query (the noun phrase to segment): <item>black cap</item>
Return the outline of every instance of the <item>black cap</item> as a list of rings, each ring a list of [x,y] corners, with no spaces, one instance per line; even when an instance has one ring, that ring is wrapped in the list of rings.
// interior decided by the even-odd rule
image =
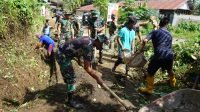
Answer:
[[[169,22],[169,18],[167,17],[163,17],[160,21],[159,26],[162,27],[168,24]]]
[[[128,19],[128,23],[127,21],[128,25],[130,23],[136,24],[137,22],[137,20],[135,16],[129,16]]]
[[[111,16],[112,19],[115,19],[115,15],[113,13]]]

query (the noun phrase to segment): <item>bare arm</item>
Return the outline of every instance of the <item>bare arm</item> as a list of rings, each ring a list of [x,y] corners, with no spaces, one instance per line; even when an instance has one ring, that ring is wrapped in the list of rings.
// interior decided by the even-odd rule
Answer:
[[[88,61],[84,60],[84,68],[88,74],[96,80],[98,84],[102,86],[103,82],[104,81],[100,78],[101,74],[98,72],[92,69],[90,65],[91,63]]]
[[[96,29],[98,33],[103,31],[105,28],[105,24],[103,27],[99,28]]]
[[[70,38],[74,39],[75,38],[74,35],[74,30],[72,26],[71,27],[72,37]]]
[[[61,29],[61,24],[59,23],[57,27],[58,35],[58,37],[60,37]]]
[[[132,51],[134,54],[135,49],[134,51],[135,44],[135,40],[132,40],[131,46],[132,44],[131,48],[132,46]]]
[[[142,43],[140,51],[143,52],[144,51],[144,47],[145,47],[148,41],[148,39],[144,39]]]
[[[42,45],[42,42],[40,42],[36,45],[35,49],[39,49]]]
[[[88,26],[88,35],[89,37],[91,32],[91,28],[92,27]]]
[[[117,41],[119,45],[122,49],[123,50],[124,49],[122,43],[119,36],[118,38],[117,36]]]

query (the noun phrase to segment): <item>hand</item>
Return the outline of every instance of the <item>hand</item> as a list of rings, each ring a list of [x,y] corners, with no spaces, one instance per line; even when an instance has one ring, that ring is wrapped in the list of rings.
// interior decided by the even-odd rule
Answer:
[[[58,37],[59,40],[60,38],[60,34],[59,33],[57,37]]]
[[[133,49],[131,52],[132,55],[136,53],[135,52]]]
[[[144,52],[144,49],[140,49],[139,53],[140,52]]]

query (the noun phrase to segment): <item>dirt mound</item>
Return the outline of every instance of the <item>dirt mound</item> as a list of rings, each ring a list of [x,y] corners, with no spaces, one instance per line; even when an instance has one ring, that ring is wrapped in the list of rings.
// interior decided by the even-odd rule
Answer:
[[[8,110],[15,108],[23,103],[24,97],[27,90],[33,90],[42,88],[47,84],[49,75],[49,68],[48,63],[45,62],[43,58],[44,52],[38,52],[34,51],[35,44],[37,40],[32,37],[26,37],[22,38],[5,40],[2,40],[0,44],[0,59],[1,66],[0,71],[0,90],[1,88],[0,95],[0,108],[4,109],[5,111]]]

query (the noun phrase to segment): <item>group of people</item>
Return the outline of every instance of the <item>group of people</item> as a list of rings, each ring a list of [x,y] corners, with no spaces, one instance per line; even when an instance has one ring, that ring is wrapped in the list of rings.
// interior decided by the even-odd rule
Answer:
[[[76,75],[75,75],[71,60],[78,58],[83,57],[83,63],[85,71],[92,77],[94,78],[99,85],[103,85],[103,81],[101,77],[103,75],[94,69],[93,70],[92,63],[94,62],[94,58],[95,47],[99,52],[99,63],[103,63],[102,60],[102,52],[104,44],[110,44],[110,49],[114,49],[114,41],[116,40],[118,44],[118,58],[110,71],[114,72],[119,64],[123,63],[123,59],[122,54],[125,50],[134,54],[135,52],[135,44],[136,34],[138,34],[140,46],[140,52],[144,52],[144,48],[148,41],[152,40],[153,45],[154,49],[154,54],[150,61],[148,68],[148,73],[146,79],[148,85],[144,88],[140,88],[139,90],[141,93],[152,94],[153,91],[154,77],[155,74],[160,67],[163,70],[167,70],[169,77],[170,81],[170,85],[174,87],[176,83],[175,75],[172,70],[173,64],[172,38],[171,33],[167,30],[167,26],[169,22],[169,19],[165,17],[161,19],[159,25],[152,21],[153,25],[155,26],[153,30],[146,38],[142,39],[137,27],[138,26],[142,25],[142,23],[138,25],[136,17],[133,15],[128,16],[125,24],[117,32],[117,25],[115,19],[115,15],[111,16],[112,20],[109,25],[109,30],[110,38],[107,37],[103,32],[105,28],[105,24],[98,11],[93,10],[89,19],[88,24],[88,36],[83,36],[80,23],[74,24],[75,18],[70,20],[71,13],[65,13],[63,17],[57,20],[58,24],[57,30],[58,40],[58,47],[56,52],[52,53],[55,46],[55,42],[51,39],[50,35],[45,33],[42,35],[36,35],[40,39],[40,43],[36,47],[36,49],[43,45],[43,44],[47,46],[48,56],[55,55],[57,61],[60,66],[60,70],[64,80],[66,84],[66,88],[68,97],[68,102],[71,106],[79,108],[77,107],[81,106],[77,104],[75,100],[73,100],[73,95],[76,89],[75,82]],[[126,66],[126,74],[128,74],[128,66]]]

